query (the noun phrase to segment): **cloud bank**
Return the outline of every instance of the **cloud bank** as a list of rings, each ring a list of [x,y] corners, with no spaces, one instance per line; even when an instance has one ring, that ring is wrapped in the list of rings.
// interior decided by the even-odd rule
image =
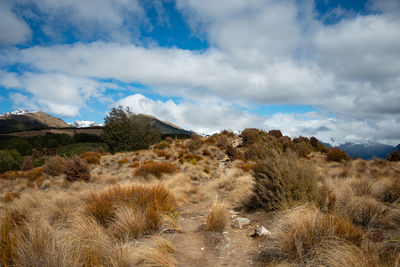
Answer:
[[[139,39],[140,27],[152,27],[146,15],[146,6],[136,1],[101,0],[97,13],[93,12],[91,2],[42,0],[34,2],[41,14],[54,14],[46,19],[43,27],[55,36],[59,35],[54,26],[67,10],[76,11],[73,16],[66,16],[65,27],[72,27],[82,40],[69,44],[37,45],[24,48],[3,48],[0,52],[0,86],[18,91],[11,95],[15,104],[26,102],[60,115],[75,116],[90,99],[103,99],[107,89],[115,89],[116,85],[105,81],[111,80],[128,84],[143,84],[150,92],[163,96],[181,98],[181,102],[154,100],[135,93],[116,102],[133,108],[136,112],[149,113],[187,128],[203,132],[212,132],[223,129],[241,129],[248,127],[272,129],[279,128],[289,135],[314,135],[326,142],[333,138],[341,142],[368,139],[394,144],[400,143],[400,109],[398,104],[400,99],[400,9],[397,1],[371,1],[366,5],[370,12],[365,14],[353,14],[344,10],[326,15],[336,16],[340,13],[341,19],[335,24],[326,24],[317,18],[317,11],[312,1],[270,0],[243,1],[239,0],[231,1],[229,6],[221,2],[210,1],[176,0],[176,10],[184,17],[193,34],[208,41],[210,47],[205,50],[187,50],[174,47],[161,47],[156,44],[144,45]],[[16,6],[7,5],[5,20],[16,27],[15,37],[7,37],[4,45],[19,44],[30,37],[30,27],[12,11],[32,2],[20,0]],[[263,116],[251,111],[251,107],[269,105],[307,105],[316,108],[317,114],[279,113]],[[7,68],[11,65],[23,66],[28,70],[17,74]],[[159,5],[165,23],[169,22]],[[97,25],[109,25],[100,30]]]

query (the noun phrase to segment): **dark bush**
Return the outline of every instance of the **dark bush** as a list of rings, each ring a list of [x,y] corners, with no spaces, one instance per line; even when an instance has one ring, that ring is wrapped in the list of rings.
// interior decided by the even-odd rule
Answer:
[[[74,156],[66,162],[65,167],[66,180],[70,182],[72,182],[80,180],[88,182],[90,178],[90,171],[87,163],[86,160],[82,159],[78,156]]]
[[[21,167],[22,162],[22,158],[20,154],[15,150],[0,150],[0,173],[3,173],[7,171],[15,170],[19,170]]]
[[[385,157],[389,161],[400,161],[400,153],[396,150],[393,151]]]
[[[99,143],[103,142],[102,138],[100,136],[92,134],[84,133],[75,133],[73,137],[74,140],[78,143]]]
[[[311,166],[301,162],[295,153],[290,151],[285,153],[278,149],[271,148],[265,151],[264,158],[257,160],[253,169],[254,173],[255,183],[253,189],[253,195],[251,199],[247,204],[248,208],[260,208],[268,211],[281,209],[303,204],[309,202],[313,202],[320,206],[323,204],[325,197],[319,189],[315,173]]]
[[[345,160],[346,161],[351,159],[349,155],[344,151],[339,149],[340,148],[330,148],[327,154],[327,160],[330,161],[340,162],[343,160]]]
[[[21,170],[24,171],[31,170],[33,167],[33,165],[31,157],[28,156],[27,158],[26,156],[22,165]]]
[[[239,149],[232,146],[233,145],[228,145],[226,149],[226,152],[231,161],[238,159],[242,159],[243,158],[243,154]]]
[[[4,148],[6,150],[14,150],[18,151],[21,155],[31,155],[32,153],[32,146],[27,140],[20,138],[11,138],[13,139],[8,139],[7,141],[2,143],[2,148]]]
[[[125,112],[121,106],[117,108],[113,108],[105,118],[105,123],[103,131],[105,143],[107,144],[111,152],[125,151],[129,151],[142,149],[146,149],[151,145],[158,142],[160,139],[160,134],[148,121],[145,117],[133,114],[128,107]]]
[[[265,132],[261,130],[253,128],[246,128],[245,131],[244,129],[240,135],[240,136],[243,140],[243,145],[245,146],[249,146],[255,143],[262,141],[268,133]]]
[[[43,171],[47,174],[51,176],[57,176],[62,174],[63,173],[64,173],[66,166],[66,161],[68,161],[64,158],[59,156],[53,156],[48,159],[47,160],[43,166]]]
[[[283,136],[280,130],[271,130],[267,133],[270,135],[275,137],[279,139]]]
[[[189,150],[193,152],[201,148],[201,147],[203,143],[200,136],[196,134],[192,134],[191,138],[188,143],[187,146]]]

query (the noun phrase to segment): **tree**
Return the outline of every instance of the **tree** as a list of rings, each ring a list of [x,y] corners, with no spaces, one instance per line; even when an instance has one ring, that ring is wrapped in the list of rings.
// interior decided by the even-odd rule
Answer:
[[[118,108],[113,108],[105,118],[104,133],[104,138],[105,142],[109,147],[112,153],[120,151],[129,151],[143,149],[147,149],[150,145],[160,141],[160,133],[147,121],[145,117],[139,116],[131,112],[129,108],[124,111],[120,105]]]

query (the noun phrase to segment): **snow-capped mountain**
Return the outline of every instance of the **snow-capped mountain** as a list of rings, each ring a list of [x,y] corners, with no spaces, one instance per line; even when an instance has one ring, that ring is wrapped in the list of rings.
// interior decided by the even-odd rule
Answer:
[[[8,112],[0,114],[0,116],[8,117],[14,115],[24,115],[28,113],[37,113],[38,111],[22,110],[19,109],[11,112]]]
[[[347,143],[337,146],[340,149],[346,152],[352,157],[357,157],[365,159],[371,159],[375,157],[380,158],[385,158],[387,154],[389,154],[394,148],[394,146],[379,143],[370,141],[361,141],[363,142],[351,143]]]
[[[93,127],[102,126],[97,123],[98,122],[93,121],[83,120],[78,120],[80,121],[76,121],[72,123],[68,123],[73,127],[78,128],[84,128]]]
[[[51,128],[66,128],[70,127],[69,125],[59,118],[57,118],[46,113],[39,111],[17,110],[16,111],[0,114],[0,133],[6,133],[23,131],[34,130],[39,130]]]

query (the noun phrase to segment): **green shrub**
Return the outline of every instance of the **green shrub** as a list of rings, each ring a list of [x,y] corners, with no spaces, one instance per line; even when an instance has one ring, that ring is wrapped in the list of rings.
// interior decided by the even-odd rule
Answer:
[[[73,141],[74,140],[78,143],[99,143],[103,141],[101,137],[93,134],[83,133],[75,133],[73,137]]]
[[[19,170],[21,167],[22,162],[22,158],[20,154],[15,150],[0,150],[0,173],[3,173],[7,171],[14,170]]]
[[[74,156],[66,162],[65,167],[66,180],[70,182],[72,182],[80,180],[85,181],[89,181],[90,177],[90,171],[87,163],[86,160],[82,159],[78,156]]]
[[[250,208],[260,208],[268,211],[291,207],[295,205],[311,202],[321,206],[325,198],[318,186],[315,172],[309,164],[304,164],[300,161],[295,153],[291,151],[285,153],[281,151],[283,150],[272,147],[268,149],[264,149],[265,153],[263,159],[258,159],[253,169],[254,173],[255,183],[253,189],[253,195],[247,206]]]
[[[70,157],[75,155],[79,155],[86,152],[96,152],[100,149],[98,148],[101,147],[105,144],[97,143],[81,143],[77,144],[72,144],[58,148],[57,150],[57,154],[61,156]],[[104,152],[104,147],[103,150]]]
[[[341,162],[342,160],[346,160],[345,161],[350,159],[350,157],[345,151],[341,150],[338,148],[332,148],[328,151],[327,156],[327,160],[330,161]]]
[[[6,150],[14,150],[18,151],[21,155],[31,155],[32,153],[32,146],[27,140],[20,138],[11,138],[13,139],[8,139],[7,141],[2,143],[2,147]]]
[[[105,141],[112,153],[120,151],[129,151],[143,149],[147,149],[151,145],[158,142],[160,139],[160,134],[144,117],[133,114],[128,107],[125,112],[121,106],[117,108],[113,108],[105,118],[105,123],[103,131]]]

